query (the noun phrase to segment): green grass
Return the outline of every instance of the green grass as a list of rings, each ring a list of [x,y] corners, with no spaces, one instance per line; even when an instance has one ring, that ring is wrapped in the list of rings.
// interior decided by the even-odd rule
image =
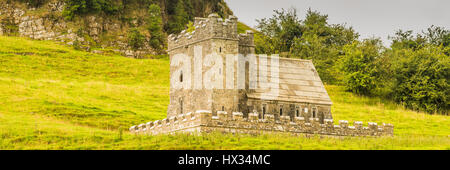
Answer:
[[[340,86],[325,86],[334,104],[332,111],[335,120],[363,121],[366,127],[368,121],[393,123],[395,137],[348,137],[340,138],[313,136],[314,137],[294,136],[286,134],[251,136],[213,133],[200,136],[181,134],[176,135],[136,136],[129,133],[127,129],[132,125],[165,118],[167,105],[169,104],[169,62],[168,58],[139,60],[127,58],[113,54],[100,55],[74,50],[70,47],[47,41],[37,41],[14,37],[0,37],[0,149],[446,149],[450,149],[450,120],[448,116],[432,115],[410,111],[388,101],[384,101],[377,98],[362,97],[346,92]]]

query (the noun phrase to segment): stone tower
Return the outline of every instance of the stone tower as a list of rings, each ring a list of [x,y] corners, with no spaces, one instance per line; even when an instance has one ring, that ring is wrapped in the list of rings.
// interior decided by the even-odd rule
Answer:
[[[226,111],[230,114],[235,111],[240,111],[239,107],[242,107],[242,90],[232,89],[208,89],[202,86],[200,81],[205,81],[203,78],[205,74],[218,74],[224,77],[222,84],[225,86],[228,71],[223,69],[227,68],[227,55],[232,55],[236,56],[240,53],[254,53],[253,33],[249,32],[242,34],[237,34],[237,17],[231,16],[227,19],[222,19],[216,14],[212,14],[205,18],[200,18],[196,17],[194,23],[195,30],[191,32],[183,31],[178,35],[170,35],[168,43],[168,52],[171,62],[171,73],[170,104],[168,108],[168,117],[183,113],[193,112],[197,110],[211,110],[214,114],[217,111]],[[209,54],[213,53],[221,57],[223,62],[219,63],[210,60]],[[184,61],[174,62],[173,57],[179,55],[183,55]],[[173,88],[177,85],[184,84],[183,88]],[[211,67],[206,66],[200,67],[206,63],[211,64]],[[230,73],[236,78],[236,71]],[[185,86],[190,81],[189,87]],[[213,64],[216,68],[211,68]],[[237,70],[235,65],[233,70]],[[201,85],[195,85],[194,82]]]

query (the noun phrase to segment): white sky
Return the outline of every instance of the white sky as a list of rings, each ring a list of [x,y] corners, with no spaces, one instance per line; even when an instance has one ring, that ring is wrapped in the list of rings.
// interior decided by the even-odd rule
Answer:
[[[399,29],[408,30],[413,30],[415,34],[433,25],[444,27],[450,30],[450,0],[225,0],[239,20],[252,27],[257,25],[256,19],[267,18],[273,15],[273,10],[283,8],[287,9],[293,7],[297,8],[300,19],[304,19],[307,9],[311,7],[312,10],[316,10],[323,14],[328,14],[329,19],[328,22],[332,24],[344,23],[348,26],[352,26],[361,36],[359,38],[380,37],[385,45],[389,45],[388,35],[393,35],[395,31]]]

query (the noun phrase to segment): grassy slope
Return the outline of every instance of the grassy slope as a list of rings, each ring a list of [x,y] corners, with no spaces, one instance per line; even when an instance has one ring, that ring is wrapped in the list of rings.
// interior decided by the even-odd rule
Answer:
[[[367,138],[344,138],[298,137],[282,134],[273,136],[265,135],[258,136],[222,134],[210,134],[202,136],[184,135],[136,136],[129,134],[126,130],[130,125],[163,118],[168,104],[169,76],[169,63],[168,59],[148,60],[137,60],[114,55],[99,55],[79,51],[47,41],[35,41],[14,37],[0,37],[0,149],[450,149],[450,120],[449,116],[429,115],[405,110],[394,104],[377,99],[357,96],[343,91],[342,87],[332,86],[326,87],[333,101],[333,115],[336,120],[345,119],[351,121],[360,120],[366,122],[389,122],[395,124],[395,137]]]

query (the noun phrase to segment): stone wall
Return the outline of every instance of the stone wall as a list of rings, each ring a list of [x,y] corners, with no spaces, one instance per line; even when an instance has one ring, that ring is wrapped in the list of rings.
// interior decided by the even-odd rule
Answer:
[[[256,134],[285,132],[295,134],[313,134],[339,136],[393,136],[393,125],[383,123],[379,126],[377,123],[369,122],[367,127],[364,127],[362,122],[358,121],[353,122],[353,126],[349,126],[348,120],[339,120],[339,125],[335,125],[332,119],[326,119],[322,125],[318,120],[318,118],[311,118],[307,122],[304,117],[296,117],[292,121],[289,116],[281,116],[279,120],[275,120],[273,115],[267,115],[262,119],[259,118],[257,113],[250,113],[248,117],[244,117],[241,112],[233,112],[231,117],[225,112],[219,110],[216,117],[210,111],[200,110],[194,113],[190,112],[190,113],[170,117],[170,118],[133,126],[129,129],[131,133],[145,135],[153,135],[171,133],[206,133],[216,131],[226,133],[239,133]]]

